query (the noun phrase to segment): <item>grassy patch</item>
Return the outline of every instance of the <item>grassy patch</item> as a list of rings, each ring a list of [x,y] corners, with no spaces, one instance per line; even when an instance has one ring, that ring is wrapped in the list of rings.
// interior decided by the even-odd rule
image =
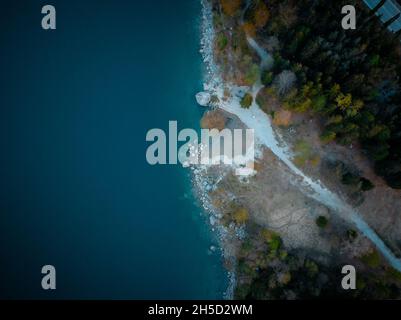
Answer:
[[[386,277],[393,281],[401,282],[401,272],[393,268],[389,268],[386,272]]]
[[[256,64],[252,64],[245,74],[245,81],[247,85],[252,85],[257,81],[260,76],[260,70],[258,65]]]
[[[367,265],[372,268],[376,268],[380,265],[381,261],[381,258],[377,250],[374,250],[374,251],[361,257],[361,261]]]
[[[320,157],[316,154],[313,151],[311,145],[307,142],[303,140],[300,140],[295,144],[294,149],[295,153],[294,162],[296,165],[301,167],[306,165],[309,164],[315,166],[317,166],[320,162]]]

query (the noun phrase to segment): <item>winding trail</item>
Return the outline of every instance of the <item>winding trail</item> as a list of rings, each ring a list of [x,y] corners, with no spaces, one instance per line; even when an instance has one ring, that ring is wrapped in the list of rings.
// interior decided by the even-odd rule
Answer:
[[[224,110],[237,115],[246,126],[255,130],[255,136],[259,142],[272,151],[299,179],[300,189],[308,196],[328,207],[345,220],[353,223],[359,231],[372,241],[377,248],[388,261],[392,267],[401,272],[401,260],[396,257],[375,232],[363,219],[356,210],[344,201],[337,195],[328,189],[318,181],[315,181],[303,173],[292,161],[292,157],[291,152],[285,144],[280,142],[276,134],[273,129],[270,119],[267,114],[260,109],[256,102],[256,97],[259,91],[264,87],[259,79],[251,89],[253,97],[253,103],[249,109],[245,109],[240,106],[240,96],[244,89],[234,86],[228,86],[232,94],[228,100],[224,99],[225,95],[224,85],[227,89],[227,86],[221,80],[217,81],[215,76],[213,83],[207,88],[215,93],[219,97],[221,102],[219,107]],[[273,62],[272,56],[251,37],[247,37],[248,43],[255,51],[261,59],[261,68],[269,68]]]

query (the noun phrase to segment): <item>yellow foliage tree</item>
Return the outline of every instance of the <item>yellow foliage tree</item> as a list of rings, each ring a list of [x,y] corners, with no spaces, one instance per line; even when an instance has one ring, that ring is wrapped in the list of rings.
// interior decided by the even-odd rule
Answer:
[[[341,93],[337,96],[336,100],[338,107],[342,110],[344,110],[350,107],[352,103],[352,98],[351,94],[347,94],[345,95],[342,93]]]
[[[266,242],[270,242],[271,241],[276,237],[278,236],[275,232],[267,229],[263,229],[261,232],[262,237]]]
[[[224,13],[229,16],[234,16],[237,12],[241,5],[242,0],[220,0],[221,5]]]
[[[249,214],[247,209],[244,208],[240,208],[236,210],[233,215],[233,218],[237,224],[242,224],[246,223],[249,218]]]

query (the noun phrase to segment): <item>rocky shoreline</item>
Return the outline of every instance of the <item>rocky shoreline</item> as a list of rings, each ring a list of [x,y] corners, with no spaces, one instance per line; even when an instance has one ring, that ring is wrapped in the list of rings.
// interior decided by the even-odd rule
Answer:
[[[223,178],[225,174],[231,170],[229,167],[221,165],[215,167],[212,175],[208,166],[197,165],[191,167],[191,175],[195,194],[208,218],[208,222],[212,231],[217,234],[219,243],[221,247],[221,254],[228,273],[228,285],[224,295],[224,299],[230,300],[234,298],[234,292],[236,284],[236,277],[235,273],[236,257],[234,253],[229,249],[235,238],[240,239],[244,231],[243,228],[239,228],[234,225],[226,226],[221,223],[222,215],[219,211],[213,204],[209,192],[213,191],[218,182]],[[214,62],[213,55],[214,30],[213,23],[213,13],[210,3],[206,0],[201,0],[202,8],[201,37],[201,47],[200,51],[204,64],[205,70],[203,75],[204,91],[211,87],[218,81],[218,68]],[[210,94],[205,92],[197,94],[196,99],[200,106],[208,107],[210,100]]]

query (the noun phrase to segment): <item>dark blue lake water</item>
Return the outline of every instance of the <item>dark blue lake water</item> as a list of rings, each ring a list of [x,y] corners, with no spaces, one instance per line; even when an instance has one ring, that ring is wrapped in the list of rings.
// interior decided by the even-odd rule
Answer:
[[[226,277],[219,254],[209,254],[209,247],[216,244],[192,195],[189,172],[179,166],[149,166],[146,161],[146,132],[152,128],[168,129],[168,120],[177,120],[180,128],[198,128],[201,113],[194,100],[194,94],[201,89],[202,65],[199,53],[199,28],[201,8],[198,0],[153,1],[119,0],[51,1],[57,11],[57,31],[41,30],[41,8],[47,2],[26,0],[2,3],[0,26],[0,137],[1,157],[0,176],[0,298],[21,298],[220,298],[226,286]],[[57,272],[57,288],[54,292],[41,290],[41,267],[47,264],[55,265]]]

